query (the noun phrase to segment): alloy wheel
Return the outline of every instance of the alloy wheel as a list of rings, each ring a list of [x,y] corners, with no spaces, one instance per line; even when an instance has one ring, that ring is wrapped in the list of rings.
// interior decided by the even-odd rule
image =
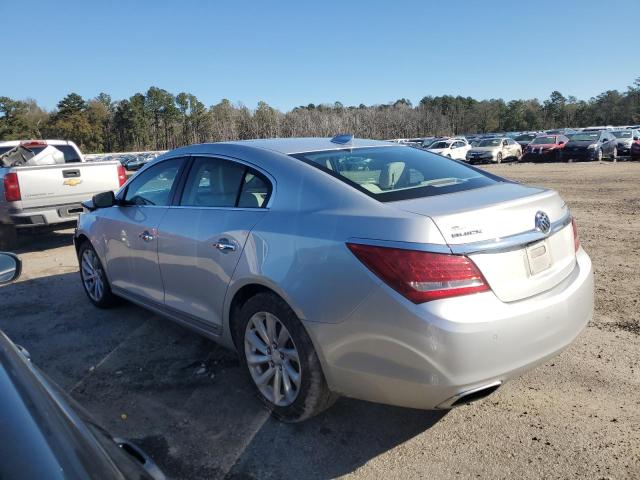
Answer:
[[[263,396],[274,405],[283,407],[290,405],[296,400],[301,388],[302,370],[298,351],[289,332],[284,324],[274,315],[268,312],[257,312],[249,320],[246,327],[244,337],[244,348],[247,363],[251,377]]]
[[[102,299],[104,292],[104,284],[102,268],[95,252],[91,249],[87,249],[82,253],[81,266],[81,270],[82,280],[86,291],[90,298],[96,302],[98,302]]]

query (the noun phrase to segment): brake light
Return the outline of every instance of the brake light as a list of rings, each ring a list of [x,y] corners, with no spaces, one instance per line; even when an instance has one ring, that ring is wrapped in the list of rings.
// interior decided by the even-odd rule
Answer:
[[[47,142],[43,140],[27,140],[29,141],[24,141],[20,143],[20,145],[26,148],[42,147],[46,147],[47,146]]]
[[[574,241],[574,247],[576,252],[578,250],[580,246],[580,242],[577,229],[577,224],[575,218],[572,218],[572,225]]]
[[[7,202],[21,201],[21,195],[18,177],[17,174],[18,173],[10,172],[4,175],[4,188],[5,198]]]
[[[125,183],[127,179],[126,172],[125,168],[121,165],[117,165],[117,171],[119,184],[120,188]]]
[[[361,262],[388,285],[411,301],[416,304],[439,299],[482,292],[491,290],[478,268],[468,257],[411,250],[347,243],[348,248]]]

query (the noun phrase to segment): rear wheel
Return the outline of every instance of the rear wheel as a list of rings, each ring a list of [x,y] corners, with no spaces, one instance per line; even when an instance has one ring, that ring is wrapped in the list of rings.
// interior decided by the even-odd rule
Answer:
[[[81,245],[79,252],[80,275],[84,289],[91,302],[99,308],[110,308],[117,304],[117,298],[112,292],[106,277],[104,270],[96,252],[88,241]]]
[[[317,354],[309,337],[297,316],[283,300],[275,294],[266,292],[257,294],[246,302],[240,310],[236,324],[236,342],[241,362],[245,367],[261,399],[278,419],[287,422],[299,422],[318,414],[333,404],[337,396],[329,391]]]

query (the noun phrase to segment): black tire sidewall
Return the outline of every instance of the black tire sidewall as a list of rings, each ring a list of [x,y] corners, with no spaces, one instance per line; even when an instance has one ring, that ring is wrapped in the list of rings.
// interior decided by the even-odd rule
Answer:
[[[264,292],[251,297],[240,309],[237,320],[234,324],[236,345],[241,365],[262,402],[269,408],[276,417],[285,422],[299,422],[319,413],[332,403],[332,395],[329,391],[318,356],[311,340],[299,319],[285,301],[275,294]],[[244,337],[247,324],[253,315],[259,312],[269,312],[276,316],[289,332],[298,352],[301,369],[301,386],[296,400],[290,405],[285,407],[277,406],[264,397],[255,384],[248,368],[244,345]]]
[[[91,244],[86,240],[80,247],[78,252],[79,272],[83,289],[89,300],[96,306],[100,308],[110,308],[116,304],[116,298],[112,292],[103,266],[97,253]],[[82,270],[82,258],[85,251],[92,250],[100,265],[100,270],[102,279],[104,286],[102,298],[98,301],[94,300],[87,291],[84,281]]]

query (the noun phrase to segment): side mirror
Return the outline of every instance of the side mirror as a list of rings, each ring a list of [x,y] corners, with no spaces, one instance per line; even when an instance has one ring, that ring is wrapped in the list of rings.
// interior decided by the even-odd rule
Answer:
[[[640,137],[636,136],[634,136],[633,139],[635,141],[639,141],[640,139]]]
[[[116,202],[115,196],[113,191],[107,191],[94,195],[92,198],[93,208],[108,208],[114,206]]]
[[[560,145],[564,145],[565,143],[565,142],[561,140],[558,144]]]
[[[22,267],[22,263],[20,259],[14,254],[10,253],[0,252],[0,284],[4,284],[9,283],[15,280],[20,276]]]

